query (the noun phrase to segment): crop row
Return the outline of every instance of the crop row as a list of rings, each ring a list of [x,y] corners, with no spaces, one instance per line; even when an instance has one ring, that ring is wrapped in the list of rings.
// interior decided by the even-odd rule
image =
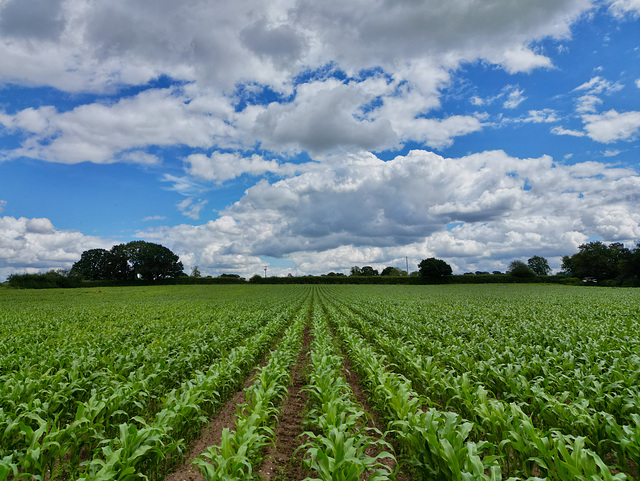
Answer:
[[[239,407],[234,430],[223,429],[220,446],[210,446],[205,453],[194,461],[207,481],[213,481],[235,479],[250,479],[256,466],[261,462],[266,445],[274,441],[274,426],[281,407],[281,403],[287,392],[291,379],[291,369],[297,358],[301,347],[302,334],[307,322],[306,311],[300,311],[295,321],[287,330],[282,341],[275,350],[271,352],[268,363],[257,373],[254,383],[246,390],[245,397],[246,403]]]
[[[178,385],[162,376],[167,372],[173,380],[175,373],[172,366],[150,373],[151,378],[137,375],[141,370],[132,371],[127,377],[116,375],[100,390],[93,388],[87,398],[84,390],[71,391],[65,406],[71,406],[72,411],[52,411],[48,402],[35,397],[27,403],[16,403],[16,414],[0,408],[0,473],[11,474],[20,478],[56,477],[66,471],[65,477],[84,471],[88,479],[102,479],[111,475],[140,469],[153,474],[163,470],[169,454],[174,461],[179,458],[185,441],[193,436],[207,414],[211,414],[238,385],[290,321],[292,313],[301,306],[299,302],[284,305],[272,301],[268,311],[261,306],[255,311],[238,311],[227,323],[212,325],[218,332],[209,331],[212,342],[210,349],[194,346],[194,350],[177,349],[187,361],[173,365],[189,365]],[[217,350],[212,356],[202,356],[209,363],[193,362],[195,352],[200,354],[209,350]],[[179,333],[182,325],[173,319],[174,330]],[[227,329],[226,337],[220,337],[220,327]],[[154,391],[154,385],[162,386],[161,390]],[[87,382],[80,375],[77,382]],[[159,377],[163,382],[153,384]],[[87,453],[94,458],[86,460]],[[83,363],[80,355],[78,364]]]

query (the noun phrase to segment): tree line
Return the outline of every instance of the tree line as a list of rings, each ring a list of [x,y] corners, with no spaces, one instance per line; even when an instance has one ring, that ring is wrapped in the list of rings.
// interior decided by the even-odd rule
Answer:
[[[474,282],[502,282],[511,279],[525,282],[529,281],[574,279],[578,283],[593,283],[608,285],[640,285],[640,243],[630,250],[621,243],[604,244],[598,240],[580,245],[578,253],[562,257],[562,270],[553,277],[548,276],[551,271],[547,259],[536,255],[525,261],[512,260],[506,273],[478,271],[458,276],[453,276],[451,267],[446,261],[432,257],[421,261],[416,272],[411,272],[392,266],[385,267],[381,272],[371,266],[352,266],[349,275],[332,272],[319,276],[310,276],[266,279],[256,274],[248,281],[256,283],[281,281],[294,283],[298,281],[312,282],[369,282],[376,278],[385,283],[407,283],[417,283],[470,282],[469,274],[473,274]],[[169,249],[161,245],[142,241],[135,241],[117,245],[108,250],[93,249],[83,252],[80,259],[72,267],[70,271],[59,270],[36,274],[12,274],[8,280],[9,286],[23,288],[78,287],[86,281],[123,282],[202,283],[245,282],[238,274],[224,274],[218,278],[202,278],[197,267],[193,268],[190,276],[184,273],[179,257]],[[409,277],[421,279],[400,279]]]

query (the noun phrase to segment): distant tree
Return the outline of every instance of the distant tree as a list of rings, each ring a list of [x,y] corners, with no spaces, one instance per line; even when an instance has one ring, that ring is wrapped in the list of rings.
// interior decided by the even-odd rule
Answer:
[[[379,274],[378,270],[370,266],[363,266],[361,270],[360,275],[363,276],[378,276]]]
[[[249,282],[261,282],[261,281],[263,278],[263,276],[257,274],[253,276],[249,279]]]
[[[625,277],[640,279],[640,242],[630,254],[628,258],[624,264],[624,273]]]
[[[11,274],[8,278],[8,285],[15,288],[39,289],[44,288],[55,288],[78,287],[80,280],[79,276],[74,276],[64,269],[58,269],[40,273],[26,274]]]
[[[537,275],[544,276],[548,275],[552,268],[549,267],[547,259],[536,255],[528,259],[527,264],[530,269]]]
[[[362,275],[362,269],[360,268],[361,267],[355,266],[350,269],[350,276],[358,276]]]
[[[121,263],[121,256],[126,260],[127,267],[125,278],[129,279],[156,280],[168,278],[178,278],[183,272],[183,266],[178,257],[169,249],[159,244],[151,243],[143,241],[135,241],[116,246],[111,250],[117,253],[118,259]]]
[[[507,274],[519,278],[528,278],[535,277],[535,273],[528,265],[523,262],[518,260],[515,260],[510,263]]]
[[[228,274],[224,273],[219,276],[221,278],[229,278],[240,279],[241,277],[240,275],[236,274]]]
[[[198,266],[194,266],[191,271],[191,277],[198,278],[202,277],[201,276],[201,273],[198,268]]]
[[[475,271],[475,275],[489,275],[489,272],[485,271]]]
[[[420,274],[423,277],[428,279],[439,280],[444,279],[452,275],[452,269],[450,265],[443,260],[432,257],[421,261],[418,265]]]
[[[394,267],[389,266],[384,268],[380,274],[382,276],[390,276],[395,277],[403,275],[407,275],[405,274],[407,273],[395,267]]]
[[[323,274],[322,277],[346,277],[346,275],[342,273],[337,273],[332,271],[326,274]]]
[[[504,274],[500,271],[495,270],[491,273],[494,275],[502,275]]]
[[[83,253],[80,260],[73,265],[70,273],[79,275],[88,280],[133,280],[139,278],[145,280],[155,280],[167,278],[174,278],[183,275],[183,266],[178,257],[170,250],[162,245],[141,241],[134,241],[126,244],[115,245],[109,252],[103,249],[92,249]]]
[[[624,275],[625,267],[629,265],[629,261],[634,258],[634,254],[621,243],[613,243],[607,246],[603,242],[595,241],[579,245],[579,252],[571,256],[563,256],[562,261],[562,269],[572,277],[585,278],[591,277],[599,281],[616,278]]]
[[[87,280],[103,280],[112,278],[111,268],[112,260],[112,254],[108,251],[104,249],[92,249],[82,253],[80,260],[75,263],[71,270],[71,274]]]

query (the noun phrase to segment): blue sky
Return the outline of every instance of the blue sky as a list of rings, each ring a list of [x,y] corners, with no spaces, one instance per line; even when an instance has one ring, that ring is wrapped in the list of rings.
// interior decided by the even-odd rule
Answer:
[[[584,241],[596,239],[633,245],[640,240],[640,178],[638,170],[640,126],[640,5],[637,0],[591,1],[586,0],[406,2],[368,0],[311,2],[307,0],[216,2],[46,0],[6,0],[0,3],[0,280],[10,274],[70,267],[84,250],[140,239],[161,243],[179,254],[188,272],[196,264],[204,274],[236,273],[248,277],[268,266],[272,275],[347,272],[352,265],[403,266],[407,256],[413,269],[423,257],[443,257],[458,272],[504,270],[512,260],[543,254],[557,271],[562,255],[574,253]]]

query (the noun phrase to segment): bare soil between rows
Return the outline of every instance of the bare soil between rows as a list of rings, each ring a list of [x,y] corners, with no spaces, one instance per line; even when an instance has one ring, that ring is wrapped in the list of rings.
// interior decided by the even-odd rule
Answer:
[[[164,478],[167,481],[205,481],[205,479],[199,471],[196,466],[191,463],[194,459],[206,451],[208,447],[215,445],[219,445],[221,441],[222,431],[226,428],[233,429],[236,423],[238,406],[244,404],[245,400],[244,395],[245,391],[254,381],[256,375],[262,367],[264,367],[268,361],[268,354],[260,364],[246,380],[242,389],[237,392],[230,398],[226,402],[218,413],[210,420],[209,424],[202,429],[201,436],[192,442],[190,446],[184,462],[178,466]]]
[[[276,437],[274,443],[268,447],[263,461],[257,472],[262,480],[269,481],[301,481],[311,475],[302,463],[304,453],[296,451],[303,443],[304,419],[308,397],[303,389],[306,384],[305,374],[308,368],[311,339],[309,325],[303,333],[303,345],[296,363],[292,370],[292,382],[281,408],[281,412],[275,431]],[[184,462],[165,477],[165,481],[205,481],[192,461],[213,445],[220,445],[222,431],[226,428],[233,429],[237,418],[237,407],[245,403],[244,392],[254,381],[256,374],[268,362],[268,354],[263,361],[246,380],[242,389],[233,395],[203,429],[199,438],[192,442]],[[351,388],[357,402],[367,414],[367,427],[384,432],[384,427],[368,405],[366,395],[360,385],[360,378],[353,369],[347,357],[343,355],[344,363],[342,367],[343,374]],[[387,458],[380,461],[389,467],[393,473],[396,469],[396,460]],[[400,469],[395,478],[400,481],[411,481],[411,477]],[[377,456],[381,451],[379,447],[373,446],[366,453],[371,456]]]
[[[280,418],[275,432],[276,436],[275,443],[268,448],[265,459],[259,469],[259,475],[265,480],[303,480],[309,475],[302,465],[302,459],[296,456],[296,451],[302,443],[301,436],[303,432],[303,423],[308,397],[303,390],[305,383],[305,374],[308,364],[308,355],[310,348],[311,339],[309,326],[307,326],[303,335],[303,345],[296,364],[293,368],[292,375],[292,383],[281,410]]]

